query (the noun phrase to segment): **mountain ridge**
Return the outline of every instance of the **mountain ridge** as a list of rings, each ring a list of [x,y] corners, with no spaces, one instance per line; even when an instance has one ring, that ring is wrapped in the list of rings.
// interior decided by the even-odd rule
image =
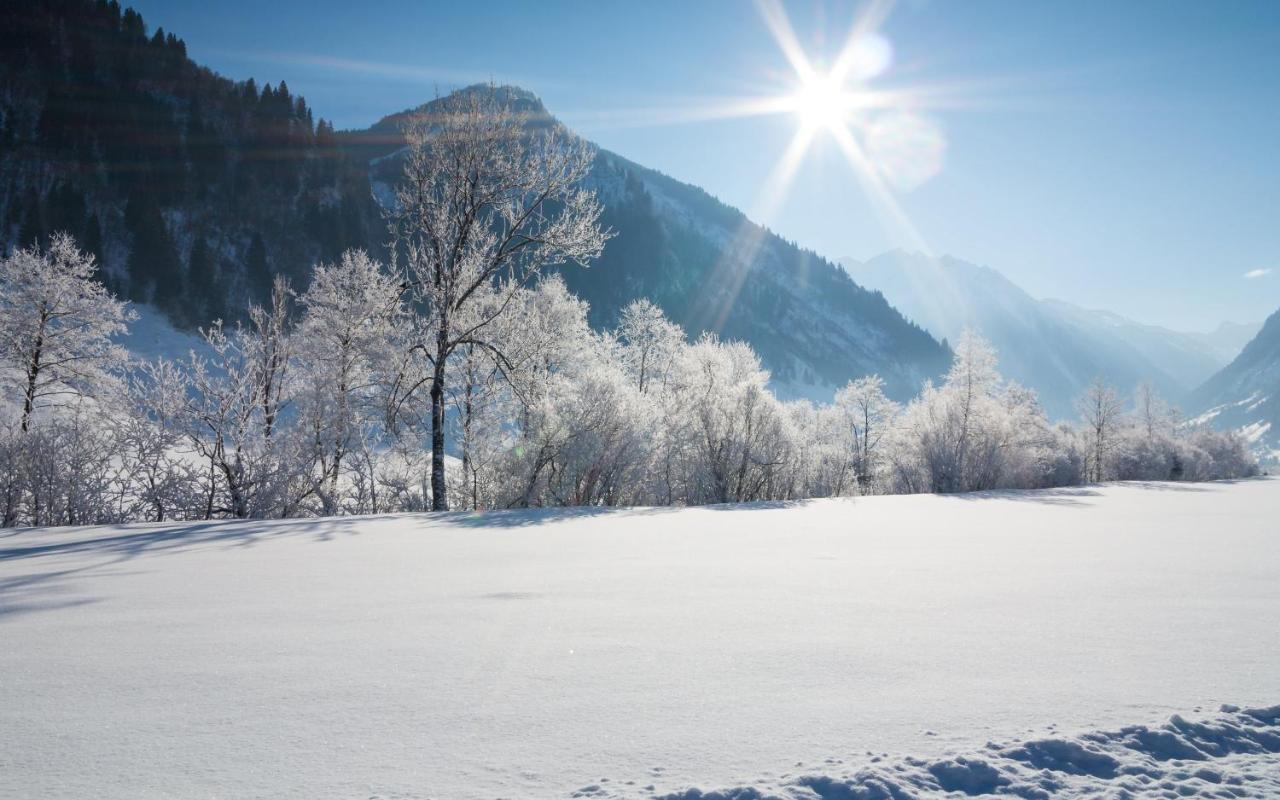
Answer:
[[[1261,458],[1280,463],[1280,309],[1265,321],[1257,334],[1230,363],[1212,376],[1190,396],[1190,407],[1199,413],[1197,420],[1221,429],[1235,429],[1241,431]]]
[[[845,258],[843,264],[863,285],[880,290],[897,308],[937,337],[953,338],[966,328],[973,328],[991,340],[997,351],[1004,374],[1037,391],[1049,414],[1062,418],[1075,417],[1074,400],[1091,380],[1100,375],[1127,393],[1146,380],[1169,399],[1178,402],[1232,357],[1230,335],[1241,337],[1251,329],[1249,325],[1223,326],[1208,334],[1193,334],[1137,323],[1111,311],[1086,309],[1060,300],[1036,299],[997,270],[947,255],[936,257],[897,249],[863,262]]]
[[[902,399],[915,395],[923,382],[946,370],[951,353],[920,327],[908,321],[879,294],[859,286],[835,263],[784,239],[703,190],[599,147],[588,181],[606,207],[601,222],[618,233],[589,269],[568,268],[560,270],[570,289],[589,302],[593,326],[612,326],[626,303],[644,296],[656,303],[693,338],[706,331],[752,344],[773,376],[773,386],[782,396],[827,398],[846,381],[870,373],[881,374],[890,393]],[[386,117],[363,131],[343,131],[342,140],[349,153],[368,160],[374,194],[385,201],[399,175],[403,138],[397,135],[415,114],[430,113],[443,97]],[[489,91],[529,116],[535,125],[559,125],[534,92],[518,87],[477,84],[459,92]]]

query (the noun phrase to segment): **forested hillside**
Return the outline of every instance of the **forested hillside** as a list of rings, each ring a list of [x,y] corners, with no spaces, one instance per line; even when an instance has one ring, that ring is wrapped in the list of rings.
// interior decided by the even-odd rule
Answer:
[[[159,27],[152,32],[139,14],[111,0],[49,0],[0,3],[0,206],[0,249],[45,241],[53,231],[69,231],[97,257],[110,288],[132,300],[154,303],[184,325],[203,324],[216,317],[239,313],[247,299],[265,299],[273,274],[306,275],[315,259],[334,259],[348,246],[377,246],[383,231],[364,173],[341,154],[330,123],[316,119],[303,98],[292,94],[285,83],[231,82],[189,60],[183,40]]]

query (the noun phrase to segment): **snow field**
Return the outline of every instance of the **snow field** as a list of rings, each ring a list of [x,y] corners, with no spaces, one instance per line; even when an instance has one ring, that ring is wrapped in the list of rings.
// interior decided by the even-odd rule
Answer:
[[[1277,720],[1265,708],[1280,701],[1280,481],[1263,479],[1219,484],[1122,484],[1038,492],[893,497],[677,509],[581,509],[28,530],[0,536],[0,798],[370,797],[399,798],[703,797],[872,798],[990,789],[1028,797],[1109,793],[1263,796],[1277,792]],[[1215,711],[1226,703],[1255,711]]]

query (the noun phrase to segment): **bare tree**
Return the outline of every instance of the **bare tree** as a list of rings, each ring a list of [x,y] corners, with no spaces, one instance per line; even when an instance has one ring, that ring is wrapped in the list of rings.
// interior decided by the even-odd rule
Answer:
[[[1154,439],[1160,435],[1171,434],[1173,427],[1173,412],[1150,382],[1144,381],[1137,387],[1134,398],[1136,410],[1145,435],[1149,439]]]
[[[1078,406],[1085,426],[1085,434],[1088,439],[1090,455],[1090,478],[1096,482],[1104,481],[1106,460],[1115,448],[1123,418],[1123,405],[1115,390],[1099,377],[1092,382],[1078,402]]]
[[[514,112],[493,88],[456,94],[437,103],[435,110],[417,118],[408,131],[409,150],[404,173],[389,220],[395,258],[403,263],[412,307],[418,312],[420,333],[413,350],[427,364],[420,379],[405,387],[405,399],[425,384],[430,393],[432,448],[432,509],[448,510],[444,467],[446,366],[456,347],[468,344],[490,351],[500,362],[504,355],[485,333],[492,322],[505,313],[516,290],[547,267],[572,261],[584,266],[600,254],[610,234],[599,226],[601,207],[593,191],[580,186],[595,156],[591,146],[555,125],[534,127],[526,114]],[[479,297],[496,288],[503,301],[479,303]]]

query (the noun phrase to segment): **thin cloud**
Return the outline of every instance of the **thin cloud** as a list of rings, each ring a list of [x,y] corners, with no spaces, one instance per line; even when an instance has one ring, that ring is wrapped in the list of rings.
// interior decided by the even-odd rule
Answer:
[[[453,85],[460,86],[486,82],[505,83],[546,88],[551,82],[481,71],[441,67],[400,64],[348,58],[342,58],[310,53],[283,51],[243,50],[216,48],[207,52],[220,57],[245,63],[311,67],[342,74],[363,75],[426,85]]]
[[[1271,274],[1273,270],[1270,268],[1258,268],[1246,272],[1243,277],[1246,279],[1254,279],[1263,277]]]

